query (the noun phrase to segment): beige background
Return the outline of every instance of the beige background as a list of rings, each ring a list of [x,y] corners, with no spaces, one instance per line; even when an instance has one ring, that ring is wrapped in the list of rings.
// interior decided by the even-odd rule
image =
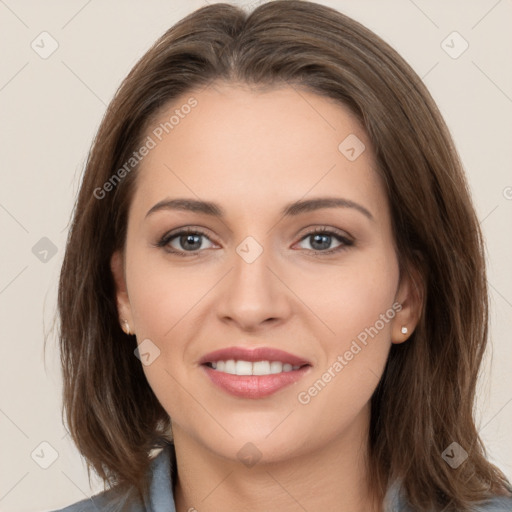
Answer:
[[[47,2],[0,0],[0,28],[3,65],[0,70],[1,151],[0,223],[3,242],[0,265],[0,306],[3,356],[0,386],[0,511],[42,511],[64,506],[98,492],[102,488],[96,479],[89,488],[85,466],[62,425],[60,368],[54,335],[49,338],[46,367],[43,358],[43,338],[54,318],[57,283],[71,209],[88,148],[106,107],[124,76],[152,42],[181,17],[208,2],[202,1],[126,1],[72,0]],[[478,213],[487,242],[492,313],[491,337],[493,344],[493,359],[489,353],[480,383],[477,415],[479,428],[492,460],[512,479],[512,392],[510,380],[512,312],[512,132],[512,70],[510,65],[512,4],[511,0],[437,1],[418,0],[362,1],[321,1],[359,20],[395,47],[421,76],[435,98],[449,126],[467,171]],[[46,30],[59,45],[56,51],[45,60],[30,46],[33,40],[39,52],[51,50],[50,36],[37,36]],[[444,51],[459,52],[465,42],[450,35],[443,50],[442,41],[456,30],[470,46],[456,60]],[[56,254],[41,252],[49,243],[40,239],[46,236],[56,248]],[[39,466],[49,462],[54,449],[59,456],[46,470]],[[243,5],[254,6],[261,2],[246,1]]]

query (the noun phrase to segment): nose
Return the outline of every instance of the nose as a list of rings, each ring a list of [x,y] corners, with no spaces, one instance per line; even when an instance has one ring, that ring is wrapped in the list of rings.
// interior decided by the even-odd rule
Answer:
[[[223,281],[222,287],[218,291],[216,303],[217,316],[222,322],[235,324],[241,329],[247,331],[255,331],[268,324],[277,324],[285,322],[290,315],[292,310],[291,299],[292,294],[285,284],[285,276],[281,276],[275,258],[271,258],[270,249],[266,249],[252,262],[243,258],[239,253],[234,252],[232,260],[232,269]]]

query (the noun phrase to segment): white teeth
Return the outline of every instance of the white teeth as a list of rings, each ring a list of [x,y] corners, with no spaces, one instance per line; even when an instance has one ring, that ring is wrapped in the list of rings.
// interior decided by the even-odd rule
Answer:
[[[260,361],[258,362],[254,362],[252,365],[252,374],[255,375],[267,375],[271,373],[270,368],[271,367],[270,362],[266,361]]]
[[[234,360],[227,360],[226,362],[225,360],[225,365],[224,372],[232,374],[236,374],[236,364]]]
[[[233,360],[228,360],[226,361],[217,361],[211,363],[211,367],[215,370],[234,375],[246,376],[251,375],[267,375],[285,372],[289,372],[293,370],[298,370],[301,366],[293,366],[288,363],[284,363],[277,361],[264,361],[252,362],[241,360],[237,361]]]
[[[252,362],[244,361],[237,361],[236,364],[235,371],[231,373],[238,375],[252,375],[253,373],[253,364]]]
[[[280,362],[275,361],[270,363],[270,372],[271,374],[280,373],[283,371],[283,364]]]

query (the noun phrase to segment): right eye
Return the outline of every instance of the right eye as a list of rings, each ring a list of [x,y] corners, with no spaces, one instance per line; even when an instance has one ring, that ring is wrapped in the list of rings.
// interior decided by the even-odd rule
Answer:
[[[193,230],[182,230],[165,234],[160,240],[157,245],[158,247],[162,247],[168,252],[182,256],[190,256],[197,255],[200,249],[204,249],[203,244],[203,238],[205,238],[213,244],[205,233],[197,229]]]

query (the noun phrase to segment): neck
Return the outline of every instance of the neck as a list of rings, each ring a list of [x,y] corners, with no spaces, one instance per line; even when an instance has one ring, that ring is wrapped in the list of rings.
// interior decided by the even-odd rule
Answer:
[[[250,468],[240,462],[224,458],[206,448],[178,427],[173,427],[178,473],[174,488],[174,496],[177,512],[187,512],[191,511],[210,512],[218,511],[220,503],[224,512],[258,510],[278,510],[285,512],[304,510],[335,510],[339,512],[381,512],[381,506],[372,494],[367,472],[368,462],[368,435],[369,413],[365,410],[345,432],[318,449],[276,462],[266,463],[260,462]]]

